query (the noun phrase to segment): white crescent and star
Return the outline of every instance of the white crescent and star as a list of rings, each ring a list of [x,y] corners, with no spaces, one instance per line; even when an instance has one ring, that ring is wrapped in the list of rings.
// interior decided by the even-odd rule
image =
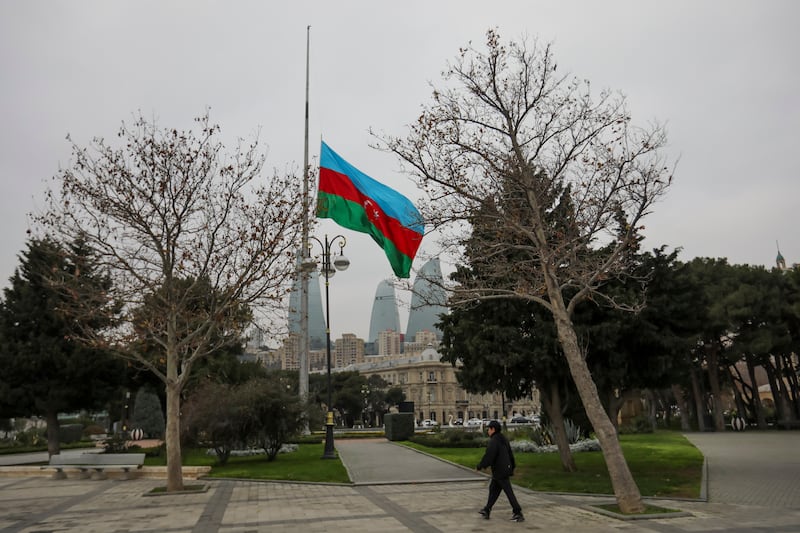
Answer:
[[[368,219],[373,222],[378,220],[380,217],[380,212],[375,205],[371,200],[368,199],[363,202],[363,206],[367,215]]]

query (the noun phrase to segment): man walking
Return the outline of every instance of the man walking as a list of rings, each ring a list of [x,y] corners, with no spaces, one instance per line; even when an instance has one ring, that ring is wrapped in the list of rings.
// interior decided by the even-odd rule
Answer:
[[[514,494],[510,479],[516,466],[515,461],[509,442],[501,432],[501,427],[499,421],[493,420],[488,423],[487,431],[490,438],[486,452],[477,467],[478,471],[491,466],[492,474],[492,479],[489,486],[488,504],[478,512],[485,519],[489,519],[491,511],[501,492],[505,492],[513,511],[511,520],[517,522],[524,521],[521,508]]]

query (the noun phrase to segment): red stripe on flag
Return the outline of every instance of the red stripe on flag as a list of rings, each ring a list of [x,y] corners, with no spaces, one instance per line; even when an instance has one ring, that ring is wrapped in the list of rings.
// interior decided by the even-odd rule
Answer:
[[[392,241],[400,252],[411,258],[415,256],[417,250],[421,243],[422,235],[411,229],[402,225],[398,220],[387,215],[375,201],[358,191],[348,176],[327,168],[320,167],[319,191],[329,194],[338,196],[358,204],[363,208],[369,221],[387,238]]]

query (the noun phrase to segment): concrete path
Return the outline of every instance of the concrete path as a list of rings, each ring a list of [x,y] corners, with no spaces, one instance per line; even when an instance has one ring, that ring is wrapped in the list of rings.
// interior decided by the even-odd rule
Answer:
[[[502,495],[489,522],[479,518],[476,512],[485,502],[487,481],[433,482],[438,476],[456,476],[453,465],[440,472],[423,454],[407,455],[385,441],[362,442],[362,446],[349,446],[347,441],[336,442],[342,458],[357,479],[377,465],[368,455],[376,455],[389,467],[416,473],[419,482],[349,485],[239,481],[206,481],[207,492],[148,497],[144,495],[155,486],[163,486],[163,480],[141,478],[129,481],[53,480],[46,477],[0,478],[0,533],[39,533],[44,532],[97,533],[256,533],[277,531],[320,532],[500,532],[525,530],[574,533],[609,532],[709,533],[714,532],[800,532],[800,508],[794,499],[773,497],[762,503],[757,497],[769,483],[779,483],[782,493],[800,494],[800,475],[795,454],[784,455],[784,451],[800,450],[800,432],[735,434],[729,433],[688,435],[709,456],[710,502],[657,500],[657,504],[686,511],[689,516],[631,521],[621,521],[586,509],[590,503],[611,502],[613,498],[547,494],[514,488],[528,521],[518,524],[507,521],[511,513],[507,502]],[[719,492],[716,485],[720,482],[731,490]],[[371,475],[378,480],[387,476],[375,472]],[[738,500],[749,493],[749,501]]]
[[[406,447],[395,444],[384,438],[378,439],[356,439],[335,441],[335,446],[342,462],[346,468],[351,479],[356,485],[373,484],[436,482],[459,481],[487,481],[488,477],[477,472],[438,459]]]
[[[708,491],[708,501],[781,508],[800,509],[800,431],[784,431],[762,432],[689,433],[685,436],[704,453],[709,468]]]

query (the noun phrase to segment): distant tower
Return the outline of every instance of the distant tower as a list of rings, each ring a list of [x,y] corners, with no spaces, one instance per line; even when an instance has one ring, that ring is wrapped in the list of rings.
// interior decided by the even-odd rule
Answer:
[[[395,296],[395,290],[391,280],[384,280],[378,284],[376,291],[371,316],[368,342],[375,343],[378,339],[380,332],[389,330],[400,331],[398,309]]]
[[[776,265],[779,270],[786,270],[786,263],[785,259],[782,255],[779,248],[778,242],[776,240],[776,246],[778,251],[777,254],[776,261]]]
[[[417,332],[425,330],[435,332],[438,339],[441,339],[441,331],[434,325],[440,321],[439,315],[446,313],[446,293],[443,287],[443,278],[438,257],[425,263],[417,275],[413,284],[411,306],[405,340],[409,342],[414,340]]]
[[[309,350],[319,350],[326,346],[326,326],[324,318],[318,271],[310,271],[309,277],[308,298]],[[296,279],[290,294],[289,309],[289,332],[300,335],[301,331],[300,300],[301,295],[300,280]]]

